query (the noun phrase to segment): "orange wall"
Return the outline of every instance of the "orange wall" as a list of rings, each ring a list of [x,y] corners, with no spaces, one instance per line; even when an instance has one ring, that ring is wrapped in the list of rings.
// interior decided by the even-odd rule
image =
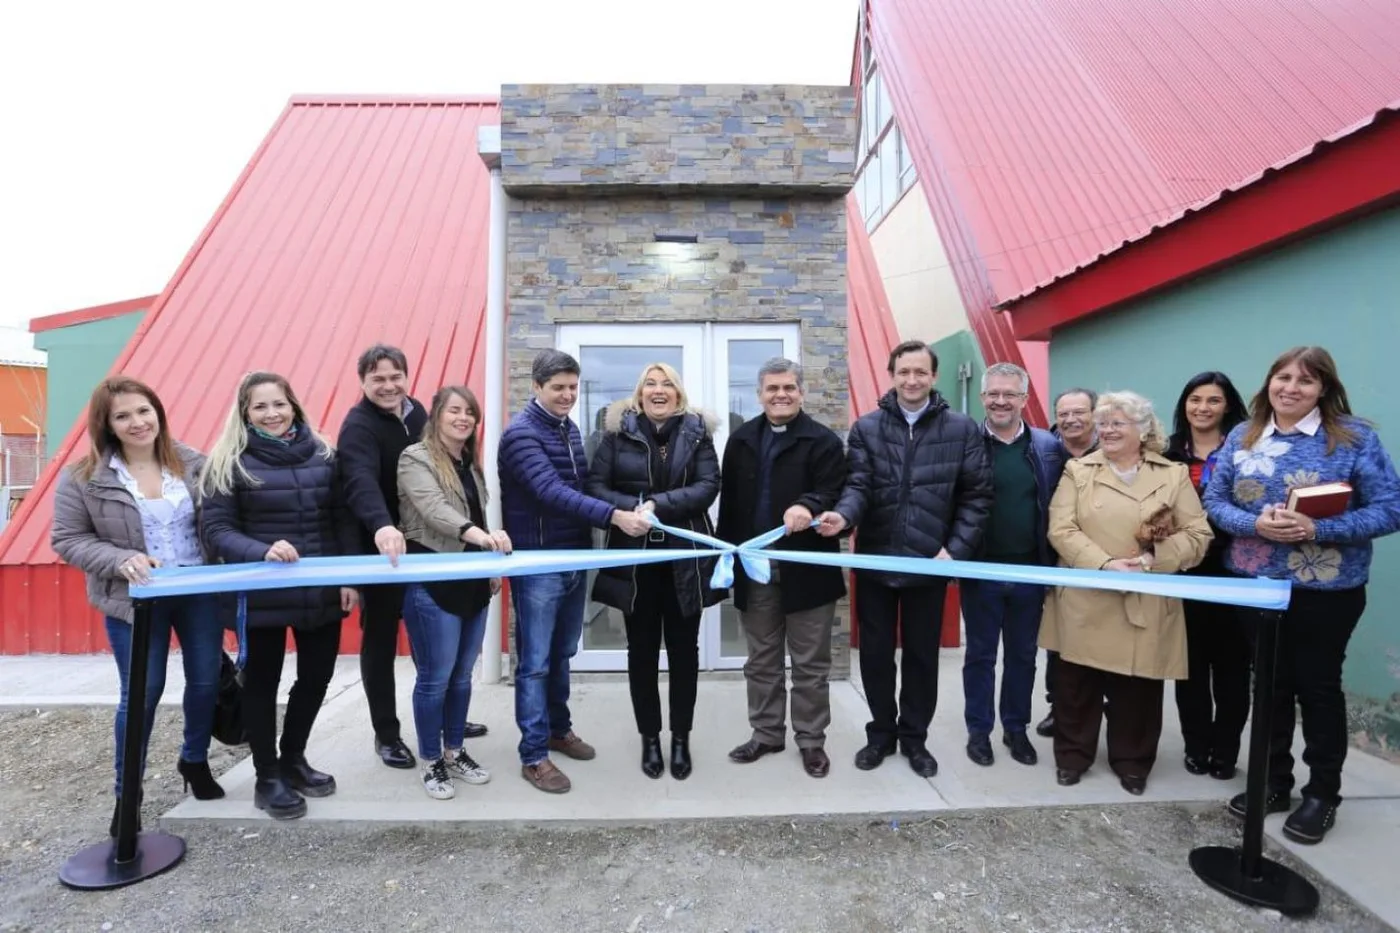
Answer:
[[[41,428],[45,422],[46,400],[46,370],[41,367],[20,366],[0,364],[0,430],[7,434],[36,434],[36,428],[23,419],[27,417]]]

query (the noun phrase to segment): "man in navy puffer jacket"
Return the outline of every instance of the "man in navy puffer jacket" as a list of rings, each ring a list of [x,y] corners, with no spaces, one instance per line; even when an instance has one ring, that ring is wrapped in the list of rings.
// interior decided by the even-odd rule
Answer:
[[[517,551],[592,548],[592,529],[615,525],[631,537],[645,534],[651,526],[641,513],[617,508],[582,492],[588,469],[580,431],[569,415],[577,399],[580,367],[570,354],[548,349],[537,356],[532,367],[533,398],[502,434],[498,455],[503,524]],[[593,758],[596,751],[573,732],[568,708],[570,664],[580,642],[587,597],[585,571],[575,571],[511,577],[511,593],[517,631],[516,718],[522,735],[519,747],[523,777],[543,792],[567,793],[571,781],[547,758],[550,749],[582,761]]]

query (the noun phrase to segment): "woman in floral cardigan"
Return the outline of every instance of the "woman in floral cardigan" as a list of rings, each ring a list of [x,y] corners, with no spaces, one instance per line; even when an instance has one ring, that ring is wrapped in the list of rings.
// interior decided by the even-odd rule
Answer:
[[[1233,539],[1225,559],[1226,569],[1240,575],[1290,580],[1294,587],[1291,602],[1280,624],[1269,770],[1268,813],[1291,810],[1295,705],[1301,706],[1305,748],[1303,757],[1311,772],[1300,806],[1285,821],[1284,834],[1299,843],[1319,843],[1334,823],[1348,741],[1341,673],[1348,640],[1364,612],[1373,539],[1400,530],[1400,477],[1372,427],[1353,415],[1331,354],[1319,347],[1298,347],[1283,354],[1272,365],[1262,388],[1251,402],[1251,419],[1233,430],[1222,448],[1203,500],[1211,521]],[[1336,482],[1349,483],[1352,492],[1344,512],[1317,520],[1286,507],[1291,490]],[[1230,810],[1243,818],[1245,794],[1231,800]]]

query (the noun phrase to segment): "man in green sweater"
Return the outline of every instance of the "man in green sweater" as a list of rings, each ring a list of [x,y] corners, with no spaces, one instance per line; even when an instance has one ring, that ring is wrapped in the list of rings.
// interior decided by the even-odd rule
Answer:
[[[1028,737],[1044,586],[1033,584],[967,580],[961,584],[966,643],[963,675],[969,759],[986,767],[995,762],[990,739],[999,706],[1004,741],[1014,761],[1033,766],[1038,756]],[[1027,425],[1022,418],[1030,381],[1023,368],[1009,363],[995,363],[983,373],[981,397],[986,413],[983,434],[993,472],[994,500],[978,559],[1005,564],[1052,565],[1056,561],[1047,540],[1048,506],[1068,456],[1061,441],[1047,431]],[[1005,648],[999,702],[995,692],[998,644]]]

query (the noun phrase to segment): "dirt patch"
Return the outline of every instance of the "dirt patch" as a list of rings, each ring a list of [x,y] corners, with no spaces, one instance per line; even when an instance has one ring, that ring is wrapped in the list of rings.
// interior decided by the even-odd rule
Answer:
[[[358,830],[300,825],[210,825],[186,833],[190,855],[168,875],[116,892],[80,893],[61,888],[55,874],[64,857],[101,837],[111,813],[110,709],[0,714],[0,930],[14,931],[373,930],[755,931],[1235,931],[1272,930],[1376,931],[1389,929],[1322,882],[1322,910],[1310,921],[1294,922],[1244,907],[1205,888],[1186,866],[1186,854],[1194,845],[1232,842],[1240,828],[1217,808],[1141,804],[1122,807],[968,812],[910,822],[883,820],[730,821],[662,824],[652,828],[529,830],[450,828]],[[178,711],[162,711],[152,743],[146,814],[152,815],[178,802]],[[238,757],[217,747],[214,770],[227,769]]]

